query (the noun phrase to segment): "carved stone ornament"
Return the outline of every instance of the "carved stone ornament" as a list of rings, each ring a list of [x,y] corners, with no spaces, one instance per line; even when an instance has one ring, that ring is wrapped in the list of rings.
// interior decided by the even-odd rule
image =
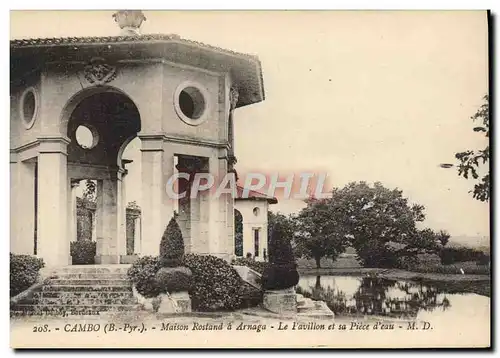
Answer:
[[[103,85],[113,80],[117,75],[116,71],[116,67],[111,65],[107,64],[104,59],[100,58],[95,58],[90,61],[90,63],[84,67],[84,75],[87,81],[92,84],[97,85]]]
[[[235,109],[238,102],[239,97],[239,93],[237,88],[235,87],[231,87],[229,95],[230,106],[231,110],[233,110]]]

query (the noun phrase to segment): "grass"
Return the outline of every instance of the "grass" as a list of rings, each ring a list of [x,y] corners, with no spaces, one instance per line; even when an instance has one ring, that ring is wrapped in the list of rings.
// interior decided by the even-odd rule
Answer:
[[[466,262],[461,262],[448,265],[436,264],[422,264],[412,267],[411,267],[410,271],[424,273],[456,274],[462,274],[462,269],[464,274],[483,275],[488,275],[492,272],[488,265],[479,265],[473,261],[468,261]]]
[[[321,268],[317,270],[315,260],[305,259],[301,258],[297,259],[298,267],[300,272],[310,274],[339,274],[339,269],[347,274],[352,273],[359,273],[363,271],[378,270],[378,268],[363,268],[356,259],[356,255],[345,255],[344,257],[340,257],[335,261],[323,258],[321,261]],[[488,275],[492,272],[488,265],[478,265],[475,261],[459,262],[448,265],[440,264],[439,259],[433,261],[423,259],[420,263],[409,268],[407,270],[412,272],[425,273],[448,274],[462,274],[461,269],[464,271],[464,274],[477,275]]]
[[[322,258],[320,262],[322,268],[326,269],[335,268],[360,268],[362,267],[357,260],[355,255],[346,255],[343,257],[338,257],[336,261],[326,258]],[[311,259],[297,258],[298,269],[316,269],[316,264],[315,260]]]

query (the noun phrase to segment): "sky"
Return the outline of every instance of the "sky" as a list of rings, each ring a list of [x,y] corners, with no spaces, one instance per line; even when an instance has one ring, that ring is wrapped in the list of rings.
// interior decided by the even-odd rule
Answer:
[[[444,229],[454,235],[489,236],[488,204],[474,200],[469,192],[473,186],[472,182],[459,177],[455,169],[441,169],[439,163],[455,163],[454,153],[469,149],[480,149],[486,145],[485,138],[471,131],[474,125],[470,118],[482,103],[482,98],[488,91],[488,43],[486,11],[288,11],[206,12],[144,11],[147,18],[141,29],[143,33],[175,33],[184,38],[259,56],[262,63],[266,101],[235,110],[235,140],[238,172],[258,171],[264,173],[313,171],[328,172],[330,186],[341,187],[352,181],[381,182],[389,188],[400,188],[410,201],[426,206],[426,226],[437,230]],[[113,11],[11,12],[11,38],[118,35],[119,29],[111,17]],[[140,163],[139,144],[137,139],[128,146],[125,156],[135,161],[130,168],[130,177],[140,181]],[[270,209],[287,213],[298,212],[304,203],[294,200],[281,200]],[[140,193],[131,189],[126,198],[140,202]]]

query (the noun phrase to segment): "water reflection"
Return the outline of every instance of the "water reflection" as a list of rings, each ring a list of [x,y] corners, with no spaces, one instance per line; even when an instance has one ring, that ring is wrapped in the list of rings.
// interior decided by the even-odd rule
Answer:
[[[436,286],[420,283],[390,280],[376,277],[344,277],[322,276],[300,278],[298,292],[308,297],[325,301],[332,310],[338,315],[372,315],[414,319],[420,311],[432,311],[438,309],[445,311],[452,306],[447,294]]]

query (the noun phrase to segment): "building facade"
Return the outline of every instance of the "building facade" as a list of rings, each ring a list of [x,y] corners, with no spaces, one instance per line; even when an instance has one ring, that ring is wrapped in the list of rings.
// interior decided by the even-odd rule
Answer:
[[[243,197],[243,188],[237,187],[237,196],[235,202],[235,207],[236,215],[240,215],[241,224],[241,228],[237,228],[235,232],[235,237],[240,233],[241,246],[240,250],[235,250],[236,257],[250,257],[258,261],[267,261],[268,257],[268,235],[269,231],[268,222],[268,217],[269,205],[277,203],[277,199],[255,191],[250,191],[247,196]]]
[[[123,32],[119,36],[14,40],[10,42],[11,68],[10,166],[11,184],[11,252],[42,257],[49,267],[71,264],[69,244],[77,235],[76,185],[83,180],[96,180],[95,236],[97,241],[96,263],[124,263],[127,256],[125,186],[129,184],[123,152],[130,141],[138,137],[141,142],[142,179],[138,184],[142,193],[140,245],[134,245],[138,255],[158,255],[161,236],[176,207],[179,207],[179,221],[188,252],[215,255],[229,260],[234,254],[234,197],[228,194],[215,197],[207,190],[196,197],[177,201],[168,196],[165,188],[170,178],[177,172],[207,172],[219,179],[232,170],[235,162],[232,121],[237,108],[265,100],[259,58],[183,39],[176,35],[140,35],[139,29],[144,17],[141,11],[118,11],[115,18]],[[90,132],[93,140],[86,144],[79,143],[77,136],[79,129]],[[178,185],[189,186],[189,181]]]

